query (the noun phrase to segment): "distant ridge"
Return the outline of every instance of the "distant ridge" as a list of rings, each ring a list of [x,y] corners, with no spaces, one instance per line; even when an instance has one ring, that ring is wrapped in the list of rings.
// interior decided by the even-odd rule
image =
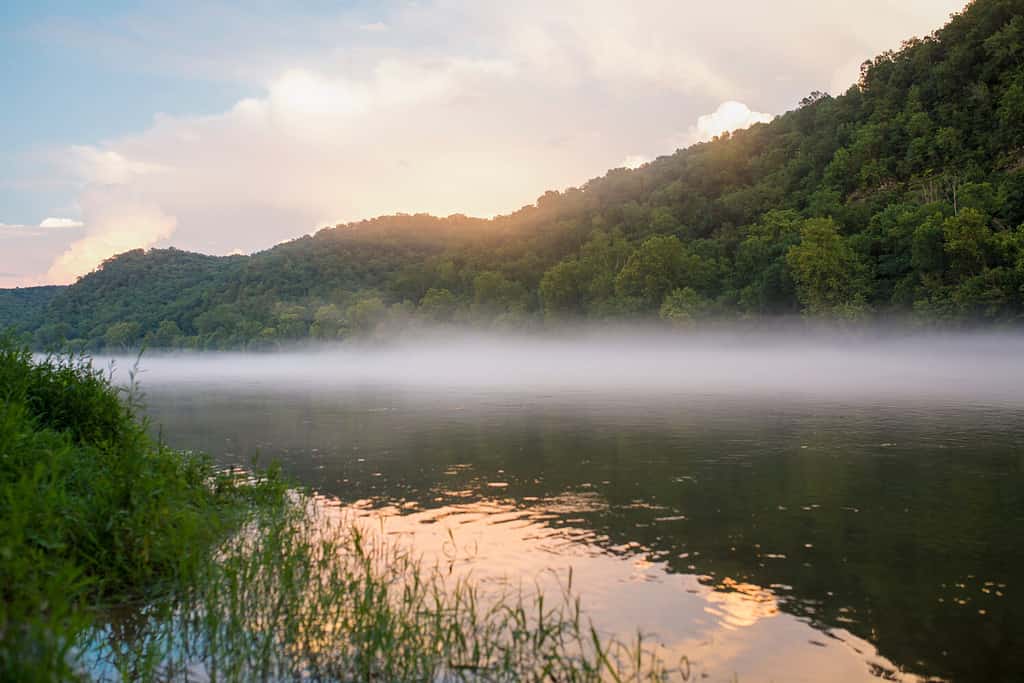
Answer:
[[[42,318],[49,304],[66,287],[50,285],[9,289],[0,289],[0,330],[9,327],[20,329],[35,329],[43,322]]]

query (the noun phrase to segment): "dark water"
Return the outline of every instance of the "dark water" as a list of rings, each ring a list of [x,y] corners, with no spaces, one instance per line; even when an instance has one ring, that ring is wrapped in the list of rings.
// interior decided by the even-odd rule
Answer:
[[[918,680],[1013,681],[1024,676],[1024,401],[927,395],[877,398],[699,392],[620,393],[583,386],[534,391],[497,386],[327,385],[314,377],[282,385],[252,375],[177,373],[174,359],[156,359],[144,379],[149,411],[172,446],[206,450],[223,463],[248,463],[252,454],[281,460],[289,474],[355,514],[383,518],[386,531],[479,576],[532,580],[545,570],[573,568],[573,583],[600,627],[627,635],[640,627],[673,653],[685,653],[705,680],[778,681]]]

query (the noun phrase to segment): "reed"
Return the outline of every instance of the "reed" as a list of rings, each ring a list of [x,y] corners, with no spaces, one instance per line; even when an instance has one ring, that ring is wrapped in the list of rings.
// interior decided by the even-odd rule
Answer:
[[[410,550],[386,541],[377,530],[329,514],[310,499],[299,495],[284,508],[256,516],[248,526],[219,548],[215,559],[178,600],[138,619],[128,628],[99,630],[91,649],[116,678],[154,677],[163,680],[184,680],[200,671],[212,680],[448,681],[639,681],[684,680],[685,664],[670,670],[640,637],[627,644],[601,635],[586,619],[568,578],[557,595],[507,586],[487,588],[469,578],[452,578],[438,567],[423,564]]]

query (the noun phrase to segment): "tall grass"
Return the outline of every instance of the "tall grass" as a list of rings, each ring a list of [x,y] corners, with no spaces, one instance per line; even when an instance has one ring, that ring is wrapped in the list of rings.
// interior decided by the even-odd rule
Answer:
[[[132,638],[118,641],[109,630],[98,633],[97,657],[119,676],[142,673],[165,680],[184,680],[200,671],[212,680],[452,681],[616,681],[683,680],[684,668],[668,669],[640,639],[627,644],[600,636],[584,617],[568,581],[558,595],[506,587],[487,589],[469,579],[452,579],[437,568],[423,564],[407,549],[385,541],[379,532],[326,514],[308,499],[301,498],[274,514],[262,515],[221,547],[207,571],[175,606],[146,615],[129,629]]]
[[[520,681],[663,680],[686,675],[685,665],[670,671],[641,639],[627,644],[601,637],[584,617],[569,578],[560,594],[486,589],[468,579],[454,579],[416,559],[409,549],[386,543],[382,535],[328,513],[310,495],[286,487],[274,471],[256,477],[216,471],[205,457],[178,452],[153,442],[129,401],[84,357],[52,356],[38,361],[11,340],[0,340],[0,678],[12,680],[147,680]]]
[[[150,440],[132,405],[86,357],[56,355],[35,361],[28,350],[6,337],[0,340],[0,671],[7,680],[60,680],[76,678],[75,645],[96,614],[113,605],[149,601],[190,581],[209,561],[211,550],[245,519],[255,502],[282,498],[285,488],[273,475],[240,484],[236,478],[217,473],[205,456],[176,452]]]

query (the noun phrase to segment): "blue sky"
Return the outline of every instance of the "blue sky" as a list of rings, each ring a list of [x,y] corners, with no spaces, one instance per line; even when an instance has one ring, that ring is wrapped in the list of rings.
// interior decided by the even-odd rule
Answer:
[[[546,189],[577,185],[611,167],[637,164],[727,129],[750,125],[791,108],[812,89],[840,92],[852,83],[862,60],[941,25],[963,0],[795,0],[726,2],[585,0],[498,2],[426,0],[415,2],[18,2],[0,5],[0,79],[9,95],[0,123],[0,287],[71,281],[111,255],[134,247],[173,246],[212,253],[251,252],[328,225],[395,211],[495,215],[531,202]]]
[[[115,137],[129,131],[143,130],[151,123],[154,112],[187,113],[214,111],[230,105],[243,91],[229,83],[204,82],[174,74],[156,74],[111,63],[78,46],[69,45],[47,35],[48,27],[55,22],[71,20],[88,25],[123,11],[130,3],[116,2],[12,2],[0,6],[0,79],[16,96],[17,106],[7,108],[0,131],[0,147],[8,158],[24,157],[40,147],[69,145],[86,140],[95,141]],[[7,187],[0,189],[0,205],[5,208],[4,222],[30,222],[48,209],[51,198],[16,192]]]

